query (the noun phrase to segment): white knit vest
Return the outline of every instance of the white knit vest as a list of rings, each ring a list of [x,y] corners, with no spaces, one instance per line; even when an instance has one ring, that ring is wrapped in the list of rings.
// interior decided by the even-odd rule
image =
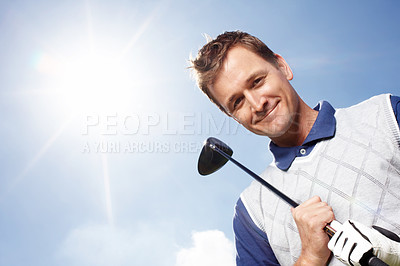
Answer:
[[[358,221],[368,226],[379,225],[400,235],[400,134],[390,101],[390,95],[379,95],[352,107],[336,110],[335,116],[337,121],[335,136],[331,139],[319,142],[308,156],[296,158],[289,169],[285,171],[278,169],[273,162],[261,175],[265,180],[300,204],[316,194],[333,208],[337,221],[342,222],[351,219]],[[299,257],[301,250],[301,243],[297,228],[290,211],[290,206],[260,184],[255,181],[241,194],[241,199],[254,223],[267,234],[271,246],[277,258],[281,265],[292,265]],[[329,265],[344,265],[336,259],[332,259]]]

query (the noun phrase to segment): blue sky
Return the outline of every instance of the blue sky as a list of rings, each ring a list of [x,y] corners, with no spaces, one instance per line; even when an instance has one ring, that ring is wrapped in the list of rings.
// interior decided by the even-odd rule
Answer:
[[[213,37],[224,31],[241,29],[259,37],[290,64],[294,73],[293,85],[308,104],[313,106],[320,100],[327,100],[337,107],[349,106],[377,94],[389,92],[399,95],[400,91],[396,79],[400,65],[399,3],[394,1],[155,1],[1,1],[0,6],[0,136],[2,140],[0,162],[0,265],[166,265],[179,266],[214,265],[205,260],[210,259],[217,265],[233,265],[233,235],[231,223],[234,205],[241,192],[252,180],[230,164],[211,176],[201,177],[197,172],[197,159],[203,141],[210,136],[216,136],[231,146],[237,159],[256,172],[260,172],[273,160],[267,150],[269,139],[250,134],[223,115],[197,88],[187,69],[189,56],[205,43],[204,32]]]

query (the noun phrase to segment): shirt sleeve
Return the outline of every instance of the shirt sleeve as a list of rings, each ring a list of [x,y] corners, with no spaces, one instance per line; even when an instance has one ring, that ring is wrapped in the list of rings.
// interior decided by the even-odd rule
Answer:
[[[233,226],[235,234],[236,258],[236,265],[239,266],[268,265],[280,265],[275,256],[270,245],[266,234],[255,225],[240,198],[235,206],[235,214],[233,222]]]
[[[400,129],[400,97],[392,95],[390,99],[391,99],[391,102],[393,110],[394,113],[398,124]]]

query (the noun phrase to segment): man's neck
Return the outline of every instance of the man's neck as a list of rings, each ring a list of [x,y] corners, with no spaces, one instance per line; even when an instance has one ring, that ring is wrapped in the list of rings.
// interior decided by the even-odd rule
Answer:
[[[292,123],[289,129],[284,135],[274,138],[270,139],[277,145],[281,147],[287,147],[300,146],[304,141],[307,137],[318,115],[318,111],[314,110],[310,107],[299,97],[299,105],[298,110],[295,115]]]

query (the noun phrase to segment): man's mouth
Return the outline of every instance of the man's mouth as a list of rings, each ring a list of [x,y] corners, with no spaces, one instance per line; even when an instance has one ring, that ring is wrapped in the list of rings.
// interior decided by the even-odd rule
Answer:
[[[253,124],[256,124],[268,117],[276,108],[278,105],[280,101],[279,100],[277,101],[271,105],[271,108],[267,109],[265,113],[264,114],[260,116],[256,116],[253,120]]]

